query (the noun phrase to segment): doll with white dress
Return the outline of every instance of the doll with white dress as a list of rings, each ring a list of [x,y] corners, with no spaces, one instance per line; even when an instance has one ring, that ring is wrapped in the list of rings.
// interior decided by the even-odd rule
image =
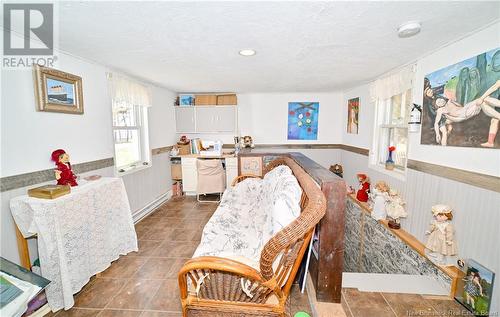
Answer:
[[[432,261],[438,264],[446,265],[450,263],[454,263],[454,259],[453,257],[457,255],[457,244],[455,238],[454,228],[451,222],[453,218],[452,210],[451,206],[439,204],[432,207],[432,211],[434,218],[426,234],[429,235],[426,245],[426,253],[431,260]]]
[[[386,205],[388,198],[389,187],[386,182],[382,181],[377,182],[373,191],[370,195],[373,202],[373,205],[371,215],[375,220],[385,220],[387,215],[386,209]]]
[[[406,202],[403,200],[396,190],[391,189],[389,192],[389,196],[388,201],[386,208],[389,219],[388,226],[393,229],[400,229],[401,226],[399,218],[404,218],[408,216],[408,214],[405,209]]]

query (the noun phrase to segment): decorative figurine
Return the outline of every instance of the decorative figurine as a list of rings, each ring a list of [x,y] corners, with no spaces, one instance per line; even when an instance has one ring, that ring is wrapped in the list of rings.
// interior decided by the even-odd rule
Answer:
[[[393,170],[394,168],[395,162],[393,161],[392,154],[395,151],[396,147],[394,146],[390,146],[388,149],[389,155],[388,153],[388,157],[385,163],[385,168],[388,170]]]
[[[357,200],[363,202],[367,202],[369,197],[368,195],[370,192],[370,181],[367,175],[365,174],[360,173],[356,175],[358,176],[357,177],[360,185],[356,195]]]
[[[355,193],[355,189],[351,186],[346,184],[346,190],[347,194],[351,194]]]
[[[374,191],[370,195],[373,202],[373,206],[371,216],[376,220],[382,220],[386,219],[387,214],[386,207],[386,203],[388,198],[389,187],[385,181],[380,181],[376,183]]]
[[[343,169],[342,165],[339,164],[331,165],[329,170],[338,176],[342,178],[343,178]]]
[[[55,176],[58,185],[64,185],[77,186],[76,177],[72,170],[71,165],[69,161],[69,156],[62,148],[57,150],[53,151],[51,155],[52,161],[54,161],[56,166],[55,172]]]
[[[172,156],[174,157],[179,155],[179,149],[177,145],[173,145],[171,150],[170,153],[171,158]]]
[[[253,141],[252,137],[247,135],[241,138],[241,144],[243,148],[254,148],[255,146],[253,142]]]
[[[405,209],[405,202],[400,196],[396,190],[391,189],[389,192],[389,197],[387,207],[386,205],[387,214],[389,218],[388,226],[393,229],[400,229],[401,225],[400,224],[399,218],[407,217],[407,213]]]
[[[457,244],[455,240],[453,225],[451,223],[453,216],[451,206],[439,204],[432,207],[432,211],[434,218],[426,234],[429,235],[426,245],[426,253],[430,260],[437,264],[446,265],[457,262],[451,257],[457,255]]]
[[[186,145],[190,143],[190,140],[186,137],[188,136],[182,135],[184,136],[181,136],[179,141],[176,143],[179,145]]]

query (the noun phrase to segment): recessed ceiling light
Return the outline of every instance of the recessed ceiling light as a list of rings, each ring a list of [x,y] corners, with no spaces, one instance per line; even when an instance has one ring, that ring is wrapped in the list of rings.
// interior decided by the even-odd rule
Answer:
[[[421,23],[416,21],[413,21],[402,24],[398,29],[398,36],[401,38],[407,38],[415,35],[419,33],[421,29]]]
[[[256,51],[251,49],[244,49],[239,51],[239,54],[243,56],[252,56],[256,54]]]

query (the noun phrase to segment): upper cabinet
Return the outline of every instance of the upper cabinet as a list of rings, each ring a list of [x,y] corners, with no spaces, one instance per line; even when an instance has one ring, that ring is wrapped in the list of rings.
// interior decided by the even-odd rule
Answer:
[[[178,133],[236,133],[237,129],[237,106],[179,106],[174,108],[176,109],[176,125]]]
[[[176,132],[181,133],[196,133],[196,128],[195,111],[194,107],[176,107],[175,113],[176,127]]]

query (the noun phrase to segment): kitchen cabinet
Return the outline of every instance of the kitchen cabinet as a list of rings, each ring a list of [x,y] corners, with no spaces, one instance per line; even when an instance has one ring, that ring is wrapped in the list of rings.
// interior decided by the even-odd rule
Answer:
[[[177,133],[236,133],[237,129],[237,106],[186,106],[184,107],[176,107],[176,123]]]
[[[196,131],[195,111],[194,107],[188,107],[180,106],[175,108],[176,133],[195,133]]]

